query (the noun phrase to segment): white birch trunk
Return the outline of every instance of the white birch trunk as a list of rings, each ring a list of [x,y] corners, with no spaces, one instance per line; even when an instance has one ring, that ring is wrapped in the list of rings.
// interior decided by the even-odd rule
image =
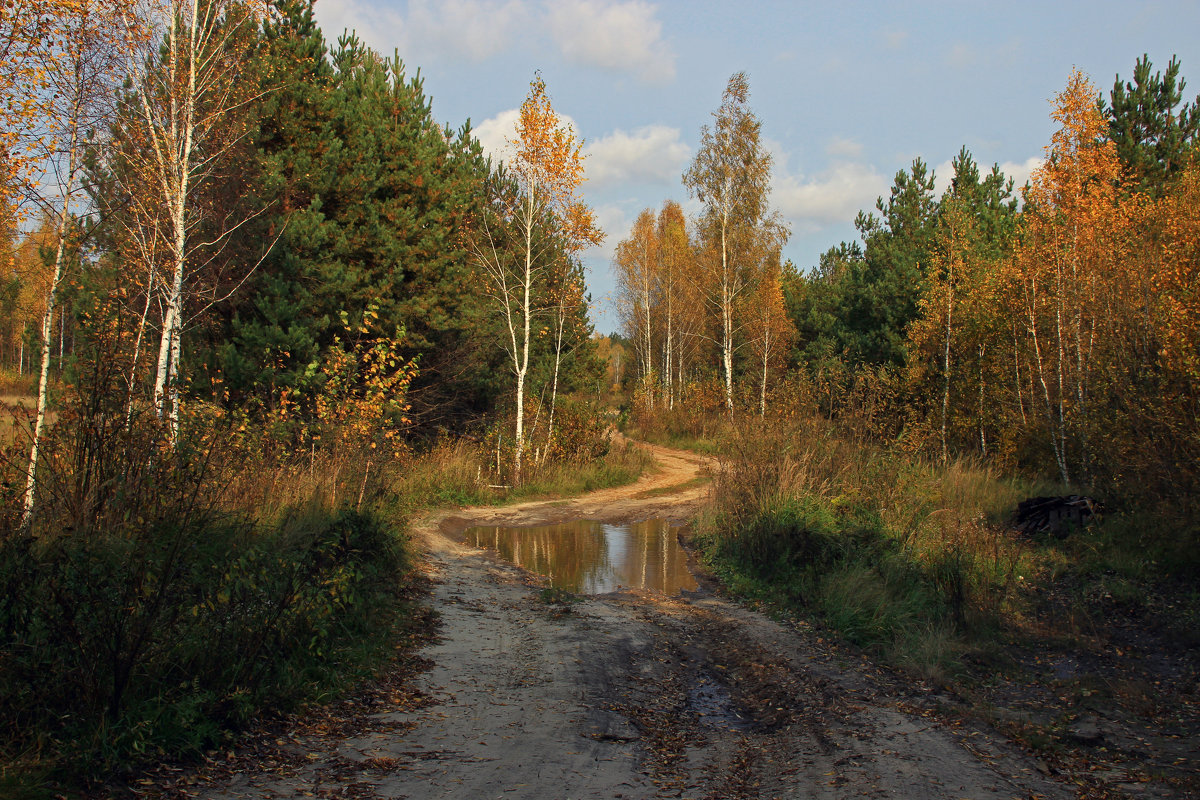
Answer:
[[[51,356],[51,341],[54,316],[64,271],[65,252],[70,216],[70,207],[74,193],[76,173],[78,166],[78,130],[83,98],[76,95],[72,108],[67,169],[58,228],[53,277],[47,297],[47,303],[42,325],[42,343],[36,416],[27,475],[23,507],[23,524],[28,525],[32,522],[36,491],[36,475],[48,401],[48,380]]]
[[[1055,335],[1056,357],[1058,436],[1058,451],[1065,481],[1066,439],[1065,412],[1065,402],[1066,390],[1064,372],[1065,353],[1062,316],[1063,310],[1063,287],[1061,263],[1056,257]]]
[[[984,361],[986,349],[984,344],[980,342],[979,346],[978,369],[978,408],[979,434],[981,451],[981,455],[985,458],[987,457],[987,441],[985,428],[984,413],[985,386],[984,381]]]
[[[768,379],[768,369],[771,345],[770,338],[770,332],[769,327],[764,329],[764,338],[762,356],[762,373],[760,389],[760,417],[765,416],[766,398],[766,387]]]
[[[668,275],[667,296],[665,349],[664,356],[664,372],[666,395],[665,400],[669,411],[674,409],[674,391],[672,361],[673,353],[673,275]]]
[[[1053,405],[1049,392],[1045,374],[1044,361],[1042,357],[1036,317],[1036,286],[1031,278],[1029,292],[1029,329],[1034,349],[1036,373],[1042,389],[1046,409],[1047,421],[1050,427],[1050,440],[1063,483],[1069,485],[1070,481],[1064,453],[1055,431]]]
[[[642,346],[643,362],[642,366],[643,384],[646,390],[646,398],[651,410],[655,405],[655,388],[653,384],[654,370],[653,365],[652,320],[652,268],[651,257],[647,243],[643,242],[641,270],[642,285],[640,293],[643,314],[642,329]]]
[[[523,336],[519,359],[514,346],[514,356],[517,381],[517,397],[514,464],[514,484],[520,484],[524,443],[524,392],[529,360],[529,346],[531,326],[533,262],[532,243],[532,236],[534,220],[534,196],[537,186],[530,186],[529,196],[526,202],[525,239],[525,259],[523,275],[523,291],[521,308]]]
[[[164,320],[155,385],[156,412],[159,419],[167,419],[173,443],[178,434],[179,408],[178,380],[181,346],[183,286],[187,251],[187,218],[195,128],[196,82],[196,62],[200,48],[199,2],[193,2],[187,54],[187,87],[183,97],[172,96],[171,143],[176,149],[170,154],[172,158],[164,170],[164,183],[168,189],[166,200],[171,211],[173,272]],[[173,16],[171,26],[171,49],[173,58],[178,59],[178,21]]]
[[[721,301],[722,327],[721,355],[724,378],[727,411],[734,411],[732,384],[733,332],[732,306],[733,302],[732,281],[728,259],[727,231],[728,223],[728,212],[724,212],[721,225],[721,247],[722,269]]]
[[[566,295],[560,297],[559,305],[556,310],[555,357],[552,384],[552,395],[546,440],[548,451],[553,437],[557,394],[557,387],[565,335],[566,313]]]
[[[953,263],[952,258],[948,268],[946,319],[943,360],[944,382],[944,387],[941,417],[941,440],[943,464],[948,463],[947,426],[951,378],[950,361],[954,288],[953,283]]]
[[[1017,331],[1015,323],[1012,328],[1013,342],[1013,349],[1014,383],[1022,422],[1023,426],[1028,424],[1024,402],[1024,395],[1022,387],[1022,380],[1020,372],[1020,352],[1017,335]]]

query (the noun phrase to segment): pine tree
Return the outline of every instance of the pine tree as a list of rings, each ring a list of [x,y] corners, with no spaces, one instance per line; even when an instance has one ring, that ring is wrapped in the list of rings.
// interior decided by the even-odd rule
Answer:
[[[322,380],[319,365],[342,331],[344,318],[358,321],[372,307],[382,330],[402,333],[402,357],[419,358],[422,369],[411,390],[413,418],[430,417],[451,397],[469,405],[479,394],[464,385],[472,375],[463,365],[476,297],[469,290],[473,273],[465,250],[489,167],[467,124],[456,132],[436,124],[419,73],[410,79],[400,58],[384,59],[351,35],[342,38],[328,60],[322,36],[312,19],[311,0],[281,2],[282,21],[264,31],[271,64],[262,79],[274,86],[259,111],[258,160],[268,236],[283,231],[279,243],[259,271],[255,288],[229,317],[230,343],[221,349],[220,365],[239,395],[254,394],[275,404],[283,391],[302,401],[317,391]]]
[[[888,201],[878,198],[876,206],[881,216],[860,212],[855,222],[865,245],[862,261],[849,260],[850,269],[844,280],[845,292],[840,312],[846,332],[846,345],[851,361],[900,366],[905,360],[904,341],[909,324],[918,316],[918,306],[930,261],[936,229],[938,205],[934,195],[934,174],[919,157],[912,162],[911,171],[902,170],[897,173]]]
[[[1200,94],[1191,102],[1181,104],[1186,83],[1179,75],[1180,63],[1174,55],[1165,71],[1151,73],[1152,65],[1147,55],[1143,55],[1135,64],[1132,83],[1123,81],[1117,75],[1106,109],[1101,98],[1101,106],[1108,116],[1109,136],[1116,146],[1119,158],[1139,189],[1156,196],[1162,193],[1164,185],[1176,175],[1195,154],[1200,128]]]

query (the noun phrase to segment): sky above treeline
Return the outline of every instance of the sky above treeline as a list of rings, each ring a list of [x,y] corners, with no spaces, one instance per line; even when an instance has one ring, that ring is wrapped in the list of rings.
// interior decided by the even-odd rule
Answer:
[[[1077,66],[1107,95],[1117,74],[1131,80],[1136,59],[1147,53],[1157,71],[1178,55],[1190,100],[1200,93],[1200,2],[845,2],[746,2],[606,0],[317,0],[316,16],[331,43],[347,29],[387,56],[398,52],[411,74],[419,67],[437,119],[456,128],[469,118],[480,140],[492,153],[504,146],[535,70],[541,70],[555,106],[585,141],[587,181],[582,190],[608,237],[585,255],[597,331],[614,331],[612,253],[640,210],[674,199],[695,213],[680,177],[698,147],[702,125],[710,123],[731,73],[746,71],[764,139],[774,156],[772,204],[789,223],[793,234],[783,254],[803,270],[815,266],[823,250],[856,236],[853,217],[888,192],[895,174],[919,156],[937,171],[939,192],[949,175],[950,161],[964,144],[985,169],[996,163],[1021,186],[1040,161],[1053,129],[1050,102]]]

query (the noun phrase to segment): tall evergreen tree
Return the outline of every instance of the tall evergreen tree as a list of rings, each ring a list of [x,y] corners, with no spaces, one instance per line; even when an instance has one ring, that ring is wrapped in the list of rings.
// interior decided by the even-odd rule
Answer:
[[[1200,126],[1200,94],[1191,103],[1182,103],[1186,82],[1179,74],[1180,62],[1173,56],[1165,71],[1152,73],[1152,64],[1146,54],[1135,62],[1133,82],[1126,82],[1117,76],[1106,108],[1101,98],[1101,107],[1108,116],[1110,137],[1116,146],[1119,157],[1138,188],[1153,195],[1160,195],[1164,184],[1179,172],[1190,157],[1195,156]]]
[[[276,0],[275,14],[269,15],[263,29],[259,81],[262,100],[257,109],[256,157],[253,162],[257,189],[254,201],[271,209],[252,235],[280,239],[229,310],[226,326],[217,326],[214,338],[226,385],[240,401],[253,394],[268,404],[277,402],[280,390],[309,390],[316,372],[308,367],[318,358],[321,331],[313,323],[311,281],[305,280],[307,263],[295,245],[313,236],[320,223],[318,214],[311,213],[327,180],[325,152],[339,144],[325,139],[332,114],[334,73],[328,61],[324,37],[314,19],[311,0]]]
[[[911,171],[902,170],[897,173],[888,201],[878,198],[876,206],[881,216],[860,212],[855,222],[865,245],[863,260],[849,262],[842,320],[846,330],[847,347],[852,361],[900,365],[905,359],[904,341],[908,325],[917,317],[919,300],[936,233],[938,206],[934,193],[934,174],[919,157],[913,161]]]
[[[261,200],[272,209],[266,218],[267,234],[281,237],[249,291],[229,319],[229,343],[221,347],[220,363],[237,395],[254,394],[273,404],[284,389],[303,399],[318,389],[323,353],[341,339],[346,325],[358,325],[371,308],[374,326],[385,335],[401,335],[403,356],[420,358],[421,374],[411,389],[416,420],[445,412],[448,398],[457,398],[459,408],[481,400],[461,362],[477,295],[472,291],[473,273],[465,250],[490,168],[467,124],[456,133],[436,123],[419,74],[409,78],[399,57],[384,59],[351,35],[342,38],[328,59],[322,35],[312,19],[311,0],[279,0],[280,20],[263,31],[271,66],[262,77],[271,87],[260,110],[257,165],[261,173]]]

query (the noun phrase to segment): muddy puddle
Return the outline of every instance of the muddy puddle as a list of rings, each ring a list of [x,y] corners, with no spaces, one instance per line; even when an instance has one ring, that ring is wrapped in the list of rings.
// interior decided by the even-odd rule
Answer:
[[[497,551],[504,558],[530,571],[548,577],[552,586],[580,594],[599,594],[627,589],[643,589],[673,595],[697,589],[697,583],[687,567],[686,553],[679,545],[677,535],[679,528],[663,520],[650,520],[638,523],[618,524],[583,521],[533,527],[506,527],[490,526],[469,528],[463,533],[468,543]]]

